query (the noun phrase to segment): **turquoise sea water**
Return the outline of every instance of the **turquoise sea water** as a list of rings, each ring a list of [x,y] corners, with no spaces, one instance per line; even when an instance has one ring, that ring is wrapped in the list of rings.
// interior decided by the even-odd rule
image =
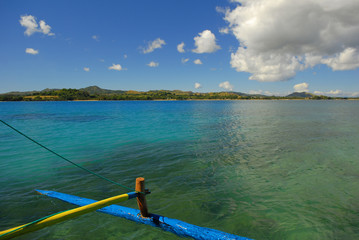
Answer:
[[[150,212],[185,221],[190,223],[256,239],[359,239],[359,101],[154,101],[121,101],[117,102],[0,102],[0,118],[57,152],[83,166],[130,187],[134,187],[136,177],[145,176],[147,186],[153,193],[147,197]],[[0,125],[0,230],[16,226],[62,210],[73,208],[70,204],[35,194],[34,189],[52,190],[99,200],[127,191],[90,175],[47,152],[5,126]],[[100,213],[93,213],[23,236],[18,239],[181,239],[163,231]],[[122,205],[137,208],[135,200],[129,200]]]

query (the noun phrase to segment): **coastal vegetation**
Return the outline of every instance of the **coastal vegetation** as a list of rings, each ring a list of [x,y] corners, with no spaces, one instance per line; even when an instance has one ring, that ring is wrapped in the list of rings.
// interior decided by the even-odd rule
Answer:
[[[348,99],[346,98],[331,97],[320,95],[316,95],[308,93],[302,92],[301,93],[297,92],[284,96],[269,96],[257,94],[249,94],[238,92],[214,92],[202,93],[189,91],[173,90],[152,90],[144,92],[140,91],[133,91],[113,90],[103,89],[96,86],[90,86],[90,87],[79,89],[45,89],[41,91],[15,92],[0,94],[0,101],[62,101],[85,100],[243,100],[260,99],[264,100],[279,99],[306,99],[319,100],[323,99],[327,100],[332,99]]]

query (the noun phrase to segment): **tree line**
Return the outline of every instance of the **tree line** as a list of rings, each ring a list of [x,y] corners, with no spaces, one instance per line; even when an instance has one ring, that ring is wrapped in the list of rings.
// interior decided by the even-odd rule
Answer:
[[[315,95],[306,98],[300,97],[288,97],[290,96],[283,97],[259,95],[252,95],[234,92],[220,92],[196,93],[189,91],[188,92],[176,90],[172,91],[168,90],[154,90],[145,92],[133,91],[125,91],[113,93],[89,93],[88,91],[81,89],[65,89],[36,91],[29,93],[16,93],[0,94],[0,101],[62,101],[85,100],[240,100],[262,99],[266,100],[277,99],[312,99],[316,100],[327,99],[335,99],[327,96],[319,96]]]

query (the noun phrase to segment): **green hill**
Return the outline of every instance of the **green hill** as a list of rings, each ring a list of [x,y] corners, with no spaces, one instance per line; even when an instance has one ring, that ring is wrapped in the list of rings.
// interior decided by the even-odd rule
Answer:
[[[316,95],[310,93],[304,92],[293,92],[293,93],[286,96],[288,98],[312,98]]]
[[[126,91],[119,90],[115,90],[103,89],[97,86],[90,86],[88,87],[79,89],[87,92],[91,95],[95,95],[108,94],[118,94],[123,93]]]

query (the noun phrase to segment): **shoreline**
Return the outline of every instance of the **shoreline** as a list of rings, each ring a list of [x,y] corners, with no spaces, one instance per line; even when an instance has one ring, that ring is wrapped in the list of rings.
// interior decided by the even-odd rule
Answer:
[[[106,102],[113,101],[111,102],[118,101],[116,102],[127,101],[155,101],[157,102],[164,101],[168,102],[173,101],[279,101],[330,101],[336,101],[334,100],[341,101],[358,101],[359,99],[359,98],[345,98],[347,99],[341,98],[343,99],[337,98],[339,99],[186,99],[182,100],[174,99],[164,99],[144,100],[91,100],[48,100],[28,101],[0,101],[1,102],[102,102],[100,101]]]

